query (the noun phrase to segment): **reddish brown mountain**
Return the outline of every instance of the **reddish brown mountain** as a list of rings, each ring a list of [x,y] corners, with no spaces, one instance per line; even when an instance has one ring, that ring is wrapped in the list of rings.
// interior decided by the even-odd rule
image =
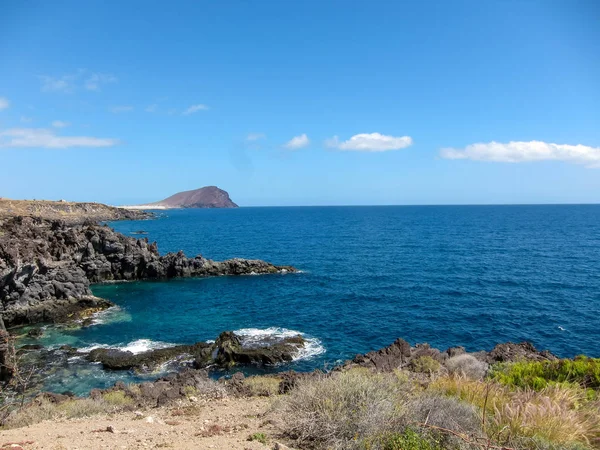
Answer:
[[[227,192],[215,186],[208,186],[194,190],[186,191],[175,194],[161,201],[149,204],[167,208],[234,208],[239,206],[231,200]]]

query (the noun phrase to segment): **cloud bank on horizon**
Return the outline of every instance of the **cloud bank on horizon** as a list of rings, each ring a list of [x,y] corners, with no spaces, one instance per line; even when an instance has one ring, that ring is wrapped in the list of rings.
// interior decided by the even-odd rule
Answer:
[[[549,143],[541,141],[514,141],[503,143],[493,141],[488,143],[477,143],[469,145],[462,149],[448,148],[441,149],[440,154],[445,159],[457,160],[466,159],[478,161],[513,163],[548,161],[560,161],[578,164],[583,164],[591,168],[600,168],[600,147],[592,147],[580,144],[576,145]]]

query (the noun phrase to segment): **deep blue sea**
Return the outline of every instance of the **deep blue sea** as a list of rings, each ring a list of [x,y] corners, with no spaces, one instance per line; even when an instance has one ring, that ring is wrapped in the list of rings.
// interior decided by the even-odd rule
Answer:
[[[461,344],[469,350],[491,349],[498,342],[527,340],[564,358],[583,353],[600,358],[600,205],[574,205],[570,206],[420,206],[243,208],[233,209],[183,210],[162,211],[156,220],[111,223],[116,230],[132,237],[135,230],[147,230],[149,240],[157,242],[161,253],[184,250],[188,256],[199,254],[217,260],[238,257],[263,259],[278,264],[292,265],[303,271],[298,274],[212,278],[97,285],[93,293],[111,300],[120,307],[105,314],[96,325],[78,330],[49,332],[45,340],[55,345],[64,342],[83,348],[100,344],[142,349],[166,343],[189,343],[216,338],[221,331],[245,329],[247,334],[274,333],[295,329],[313,340],[307,356],[284,368],[307,370],[327,366],[361,353],[386,346],[400,336],[411,343],[426,342],[441,349]],[[108,385],[125,374],[110,374],[75,363],[75,375],[67,377],[64,371],[48,379],[49,389],[82,392],[91,387]]]

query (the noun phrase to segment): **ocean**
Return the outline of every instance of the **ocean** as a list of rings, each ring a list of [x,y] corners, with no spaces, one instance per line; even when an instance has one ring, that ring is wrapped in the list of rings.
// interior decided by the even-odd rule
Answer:
[[[216,261],[236,257],[263,259],[278,264],[293,265],[302,271],[296,274],[230,277],[96,285],[93,293],[111,300],[119,306],[100,315],[95,326],[79,329],[48,329],[41,343],[56,346],[66,343],[77,347],[118,346],[136,351],[172,344],[214,340],[221,331],[234,330],[254,336],[298,331],[308,337],[310,346],[290,365],[260,370],[309,370],[328,367],[361,353],[380,348],[401,337],[412,344],[426,342],[441,349],[462,344],[468,351],[490,350],[496,343],[529,341],[564,358],[582,354],[600,357],[600,205],[530,205],[526,206],[401,206],[253,208],[162,211],[156,220],[110,223],[116,230],[130,236],[142,229],[150,241],[157,241],[161,253],[182,250],[189,256],[200,254]],[[47,378],[46,389],[84,393],[95,387],[106,387],[118,379],[136,381],[144,378],[122,373],[109,373],[74,356],[68,365]]]

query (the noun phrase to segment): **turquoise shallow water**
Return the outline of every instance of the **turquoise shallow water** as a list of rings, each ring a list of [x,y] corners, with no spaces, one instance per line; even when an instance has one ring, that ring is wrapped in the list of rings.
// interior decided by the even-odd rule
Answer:
[[[115,302],[120,308],[99,319],[105,323],[78,330],[56,332],[44,338],[47,345],[67,342],[79,347],[103,344],[142,349],[165,343],[188,343],[215,338],[223,330],[284,328],[299,331],[314,339],[308,356],[284,368],[307,370],[332,364],[359,353],[385,346],[400,336],[412,343],[426,341],[439,348],[462,344],[470,350],[489,349],[499,342],[528,340],[567,358],[582,353],[600,357],[600,206],[452,206],[444,207],[346,207],[246,208],[226,210],[171,210],[155,221],[111,223],[112,227],[128,235],[137,230],[146,230],[150,241],[156,240],[162,253],[181,250],[219,260],[234,257],[258,258],[298,267],[304,273],[296,274],[126,283],[95,286],[94,292]],[[47,379],[49,389],[82,392],[91,387],[108,385],[125,374],[108,374],[75,358],[69,369]]]

